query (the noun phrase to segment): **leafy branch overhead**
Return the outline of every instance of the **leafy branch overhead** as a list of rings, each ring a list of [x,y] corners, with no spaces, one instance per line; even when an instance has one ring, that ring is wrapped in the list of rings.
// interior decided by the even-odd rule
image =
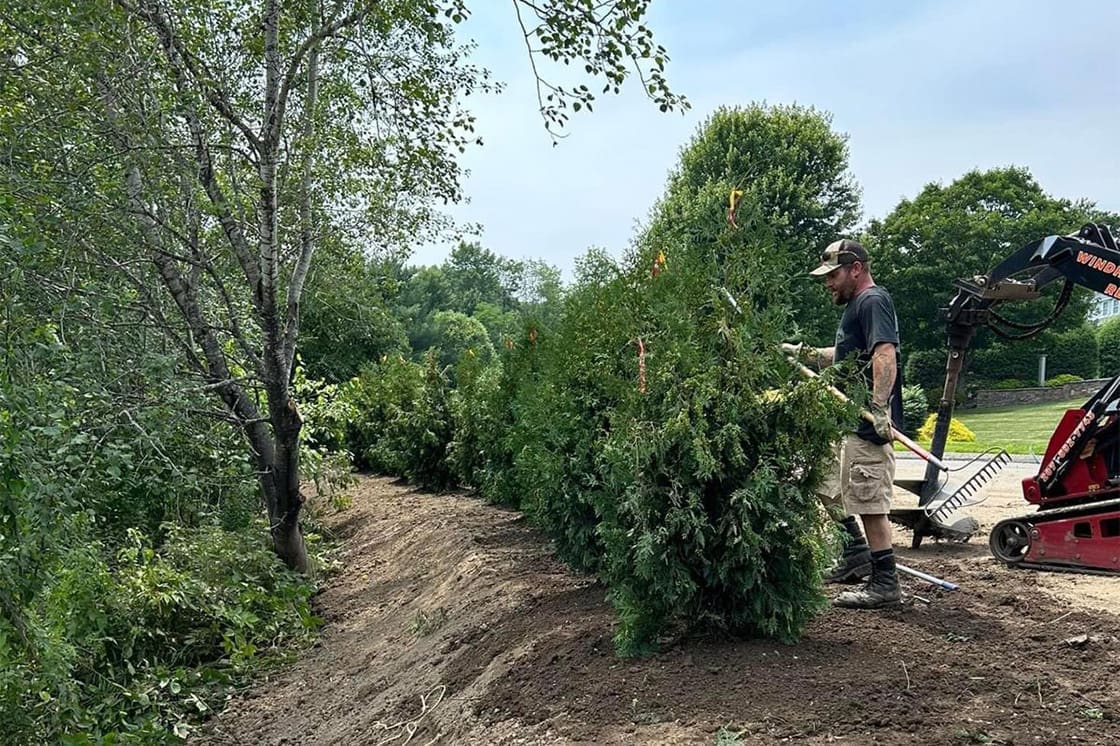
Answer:
[[[643,23],[651,0],[629,0],[532,3],[525,0],[513,0],[535,80],[539,110],[553,139],[567,136],[562,132],[569,122],[568,108],[573,112],[592,111],[597,95],[609,93],[618,94],[627,77],[633,73],[639,77],[645,94],[664,112],[690,109],[687,98],[672,91],[665,76],[665,68],[669,58],[666,48],[655,43],[652,30]],[[536,61],[538,56],[566,66],[582,60],[586,74],[605,81],[601,93],[596,94],[587,83],[574,83],[567,86],[551,82],[541,74]],[[536,25],[527,24],[526,18],[535,19]]]

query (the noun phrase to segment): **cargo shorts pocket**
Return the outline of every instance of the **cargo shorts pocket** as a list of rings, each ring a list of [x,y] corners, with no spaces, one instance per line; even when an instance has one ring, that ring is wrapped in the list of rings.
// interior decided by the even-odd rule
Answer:
[[[885,464],[875,463],[851,463],[849,478],[849,495],[855,501],[861,503],[869,503],[889,498],[889,481]]]

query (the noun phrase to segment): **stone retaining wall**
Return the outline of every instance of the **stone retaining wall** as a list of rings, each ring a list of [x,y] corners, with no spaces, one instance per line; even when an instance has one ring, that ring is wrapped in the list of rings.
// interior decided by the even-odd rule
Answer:
[[[1059,386],[1039,388],[1038,387],[1000,390],[979,390],[969,403],[970,407],[982,408],[1011,406],[1019,404],[1056,402],[1080,398],[1087,399],[1099,390],[1109,379],[1096,379],[1064,384]]]

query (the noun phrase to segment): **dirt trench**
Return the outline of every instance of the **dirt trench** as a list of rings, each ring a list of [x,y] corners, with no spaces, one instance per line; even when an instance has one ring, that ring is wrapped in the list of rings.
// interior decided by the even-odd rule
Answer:
[[[1120,744],[1120,696],[1113,680],[1120,667],[1120,620],[1108,611],[1120,590],[1120,579],[1071,577],[1005,569],[989,557],[984,543],[928,545],[912,552],[906,534],[895,537],[902,561],[960,584],[962,591],[946,592],[916,581],[903,581],[911,596],[902,609],[885,613],[832,609],[817,619],[796,646],[758,640],[692,639],[645,659],[617,659],[611,644],[614,620],[602,586],[556,561],[545,539],[516,514],[462,494],[430,495],[385,478],[363,477],[351,508],[327,520],[344,542],[343,569],[317,598],[317,609],[327,622],[321,641],[292,664],[231,701],[200,740],[215,744],[771,744],[784,743],[919,744]],[[1006,495],[1006,505],[979,515],[986,525],[1022,506]]]

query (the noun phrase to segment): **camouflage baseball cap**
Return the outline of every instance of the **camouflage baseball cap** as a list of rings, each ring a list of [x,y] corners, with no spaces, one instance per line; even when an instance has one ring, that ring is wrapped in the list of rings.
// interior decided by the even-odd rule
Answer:
[[[869,261],[869,256],[865,248],[858,242],[848,239],[841,239],[832,243],[822,252],[820,265],[808,273],[813,276],[823,276],[833,271],[841,266],[851,264],[858,260],[866,265]]]

